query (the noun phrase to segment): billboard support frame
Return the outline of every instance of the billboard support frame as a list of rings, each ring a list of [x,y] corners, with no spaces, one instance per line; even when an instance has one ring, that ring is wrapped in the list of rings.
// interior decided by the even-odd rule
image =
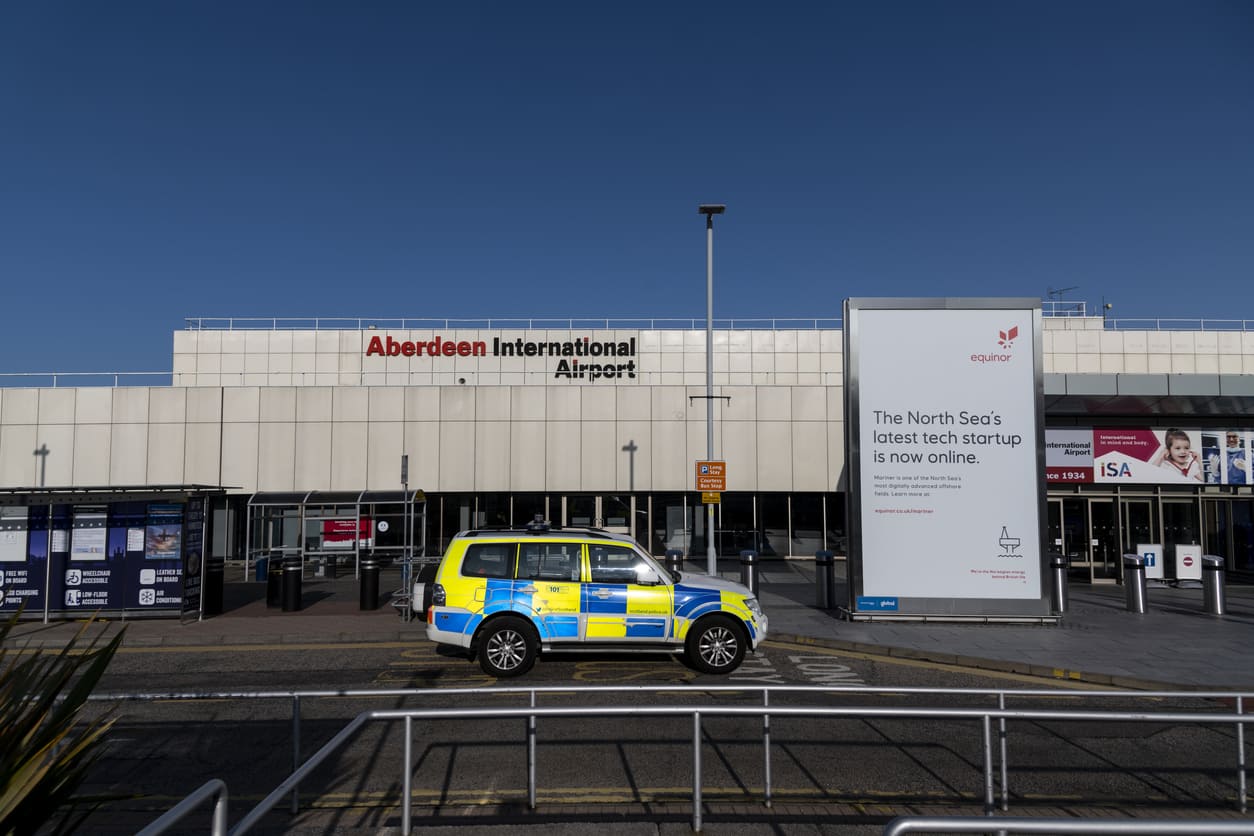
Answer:
[[[1061,615],[1051,612],[1045,521],[1047,517],[1047,488],[1045,476],[1045,442],[1042,312],[1039,298],[846,298],[843,319],[845,435],[847,462],[846,512],[850,527],[846,605],[838,610],[843,618],[862,621],[874,620],[1056,623]],[[1036,544],[1036,565],[1023,564],[1027,591],[1019,589],[1014,596],[964,595],[903,595],[867,594],[868,545],[864,529],[884,530],[885,523],[874,521],[867,527],[863,515],[869,510],[879,511],[869,478],[864,484],[864,464],[878,460],[863,440],[874,438],[861,413],[870,388],[865,353],[868,335],[878,326],[864,320],[884,321],[882,312],[916,312],[927,323],[932,312],[975,312],[978,319],[986,312],[1004,311],[1031,325],[1031,427],[1023,427],[1024,442],[1030,437],[1034,452],[1029,461],[1020,452],[1017,458],[1033,471],[1030,488],[1024,484],[1026,505],[1035,521],[1034,533],[1022,532]],[[892,375],[891,363],[899,361],[896,350],[875,355],[875,364],[889,363],[894,387],[912,378],[908,370]],[[963,548],[959,542],[919,544],[919,550]],[[872,561],[883,559],[882,548],[873,545]],[[1026,402],[1026,391],[1016,390],[1022,408]],[[880,566],[871,564],[878,577],[884,574]],[[887,411],[874,412],[876,422]],[[892,332],[914,336],[913,332],[899,330]]]

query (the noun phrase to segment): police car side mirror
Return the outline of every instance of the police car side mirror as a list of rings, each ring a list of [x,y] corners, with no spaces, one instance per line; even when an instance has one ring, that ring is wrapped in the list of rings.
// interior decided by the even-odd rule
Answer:
[[[638,570],[637,584],[642,585],[657,585],[662,582],[656,571],[650,567],[644,567]]]

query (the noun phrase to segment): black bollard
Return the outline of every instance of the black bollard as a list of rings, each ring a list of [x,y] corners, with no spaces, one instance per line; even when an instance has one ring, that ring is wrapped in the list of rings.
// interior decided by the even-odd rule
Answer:
[[[374,610],[378,608],[379,589],[379,578],[380,566],[378,561],[372,558],[362,560],[360,567],[360,584],[359,609],[364,611],[369,610]]]
[[[302,607],[302,594],[303,572],[302,559],[298,556],[290,556],[283,561],[281,587],[281,609],[285,612],[299,611]]]
[[[831,609],[834,605],[835,596],[834,557],[833,552],[829,550],[820,550],[815,552],[816,572],[816,606],[821,609]]]
[[[281,604],[281,585],[283,573],[283,559],[280,553],[274,552],[267,559],[266,588],[266,606],[270,608],[278,608]]]

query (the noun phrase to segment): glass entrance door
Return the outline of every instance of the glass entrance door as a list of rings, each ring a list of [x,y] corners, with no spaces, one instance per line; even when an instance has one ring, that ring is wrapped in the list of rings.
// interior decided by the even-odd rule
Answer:
[[[1123,554],[1137,554],[1139,544],[1152,544],[1158,542],[1158,529],[1155,511],[1155,503],[1150,499],[1124,499],[1121,504],[1122,510],[1122,534]]]
[[[1245,575],[1254,569],[1254,501],[1243,497],[1203,498],[1204,549],[1206,553],[1225,557],[1227,572]]]
[[[1120,530],[1116,499],[1112,498],[1067,497],[1048,499],[1047,535],[1049,550],[1063,554],[1068,560],[1070,573],[1077,580],[1099,583],[1110,583],[1118,581],[1121,564]]]
[[[1169,500],[1162,501],[1164,574],[1166,578],[1175,578],[1176,546],[1184,544],[1199,544],[1200,520],[1199,505],[1196,500]]]
[[[1121,555],[1117,508],[1117,502],[1114,498],[1088,499],[1090,526],[1089,534],[1091,579],[1094,583],[1116,583],[1120,577]]]
[[[1091,579],[1091,554],[1088,544],[1088,503],[1086,499],[1070,497],[1049,502],[1051,530],[1050,538],[1055,548],[1067,558],[1070,572],[1081,575],[1085,580]],[[1055,528],[1054,521],[1055,513],[1057,517],[1057,523]]]

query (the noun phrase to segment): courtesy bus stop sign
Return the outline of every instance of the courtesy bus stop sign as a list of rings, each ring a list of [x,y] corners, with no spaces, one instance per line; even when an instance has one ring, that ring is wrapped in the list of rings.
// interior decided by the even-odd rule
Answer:
[[[724,461],[696,461],[696,490],[703,492],[726,492],[726,469]]]

